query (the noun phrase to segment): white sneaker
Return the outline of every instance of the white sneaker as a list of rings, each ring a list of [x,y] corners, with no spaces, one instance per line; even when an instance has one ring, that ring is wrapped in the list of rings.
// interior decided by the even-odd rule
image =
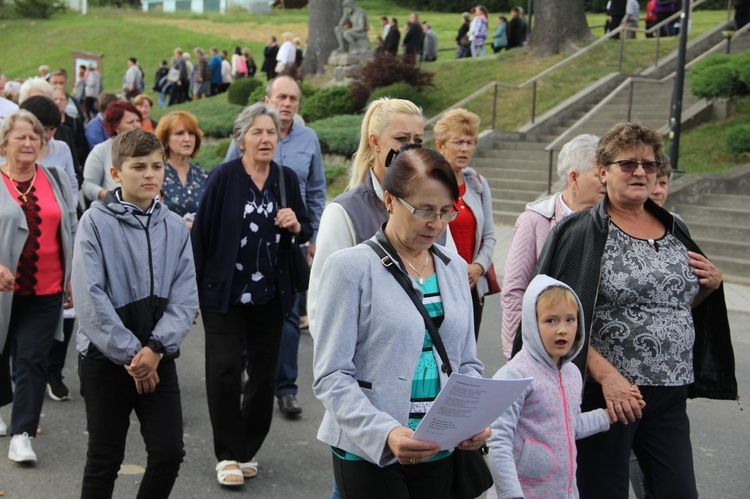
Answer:
[[[5,422],[3,420],[1,416],[0,417],[0,436],[6,436],[7,434],[7,426]]]
[[[11,440],[9,450],[8,456],[10,460],[20,463],[24,462],[31,463],[36,463],[37,457],[32,448],[31,443],[32,438],[26,433],[19,435],[14,435]]]

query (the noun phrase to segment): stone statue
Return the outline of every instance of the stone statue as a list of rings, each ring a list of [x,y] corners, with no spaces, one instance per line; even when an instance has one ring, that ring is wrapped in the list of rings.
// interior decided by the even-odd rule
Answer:
[[[333,55],[368,53],[370,52],[370,42],[367,35],[369,28],[369,24],[366,12],[361,8],[355,5],[354,0],[343,0],[342,6],[343,14],[338,24],[335,28],[335,32],[339,46]]]

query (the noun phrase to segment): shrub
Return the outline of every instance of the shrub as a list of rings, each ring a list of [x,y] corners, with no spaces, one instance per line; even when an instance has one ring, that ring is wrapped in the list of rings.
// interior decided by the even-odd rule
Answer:
[[[691,74],[690,78],[690,90],[696,96],[708,99],[723,98],[728,98],[743,93],[744,85],[739,81],[737,73],[731,64],[726,63],[719,65],[715,65],[704,71]]]
[[[266,90],[265,85],[261,85],[252,92],[248,98],[247,105],[253,104],[264,100],[266,94]]]
[[[750,153],[750,125],[738,125],[730,128],[725,135],[725,144],[728,150],[733,154],[737,156],[744,154]]]
[[[193,160],[197,165],[207,170],[211,170],[223,162],[230,143],[230,140],[225,140],[213,145],[207,145],[201,148],[200,154]]]
[[[426,93],[404,82],[400,82],[388,86],[377,88],[371,93],[368,102],[369,103],[381,97],[388,97],[408,100],[412,102],[423,109],[430,104],[430,98]]]
[[[15,0],[13,4],[15,11],[22,17],[40,19],[48,19],[54,12],[65,11],[65,4],[57,0]]]
[[[359,107],[364,107],[374,89],[402,82],[419,89],[433,85],[433,74],[424,70],[410,62],[404,60],[403,58],[387,54],[378,54],[370,61],[362,65],[356,72],[352,92]]]
[[[300,114],[304,118],[306,122],[313,122],[336,115],[356,113],[358,109],[354,98],[348,86],[336,86],[319,90],[311,97],[305,99],[301,106]]]
[[[691,74],[695,74],[702,73],[706,71],[710,71],[713,67],[718,66],[724,65],[732,62],[734,58],[732,55],[724,54],[718,54],[711,56],[707,57],[695,63],[690,70]]]
[[[348,157],[354,154],[358,146],[360,129],[362,118],[360,115],[340,115],[329,118],[320,120],[308,125],[315,131],[318,136],[323,153],[332,154],[340,154]]]
[[[298,82],[302,92],[303,99],[306,99],[310,98],[316,94],[320,89],[319,89],[308,84]]]
[[[229,103],[242,106],[247,106],[249,98],[252,92],[258,88],[263,86],[260,80],[253,78],[242,78],[234,81],[229,87],[227,99]]]
[[[750,92],[750,50],[734,56],[731,64],[736,72],[738,80],[745,86],[745,93]]]

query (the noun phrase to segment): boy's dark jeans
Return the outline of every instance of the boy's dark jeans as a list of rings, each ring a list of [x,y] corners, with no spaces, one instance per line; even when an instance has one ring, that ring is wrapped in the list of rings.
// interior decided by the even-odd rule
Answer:
[[[79,355],[79,371],[81,394],[85,400],[89,441],[81,494],[82,498],[111,498],[117,474],[124,457],[130,414],[134,409],[139,420],[147,454],[147,466],[139,490],[137,498],[167,498],[171,492],[184,456],[183,425],[179,384],[174,360],[164,358],[156,369],[160,380],[155,392],[139,395],[133,379],[123,367],[106,360],[93,360]]]

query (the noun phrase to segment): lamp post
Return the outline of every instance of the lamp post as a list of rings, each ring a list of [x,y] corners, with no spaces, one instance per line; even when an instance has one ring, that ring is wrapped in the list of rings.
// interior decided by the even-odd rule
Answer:
[[[689,18],[691,7],[691,0],[685,0],[683,3],[683,10],[680,17],[680,35],[677,65],[674,86],[672,108],[672,115],[670,121],[670,153],[669,151],[671,165],[675,173],[679,175],[685,173],[679,170],[679,152],[681,129],[681,121],[685,68]]]

